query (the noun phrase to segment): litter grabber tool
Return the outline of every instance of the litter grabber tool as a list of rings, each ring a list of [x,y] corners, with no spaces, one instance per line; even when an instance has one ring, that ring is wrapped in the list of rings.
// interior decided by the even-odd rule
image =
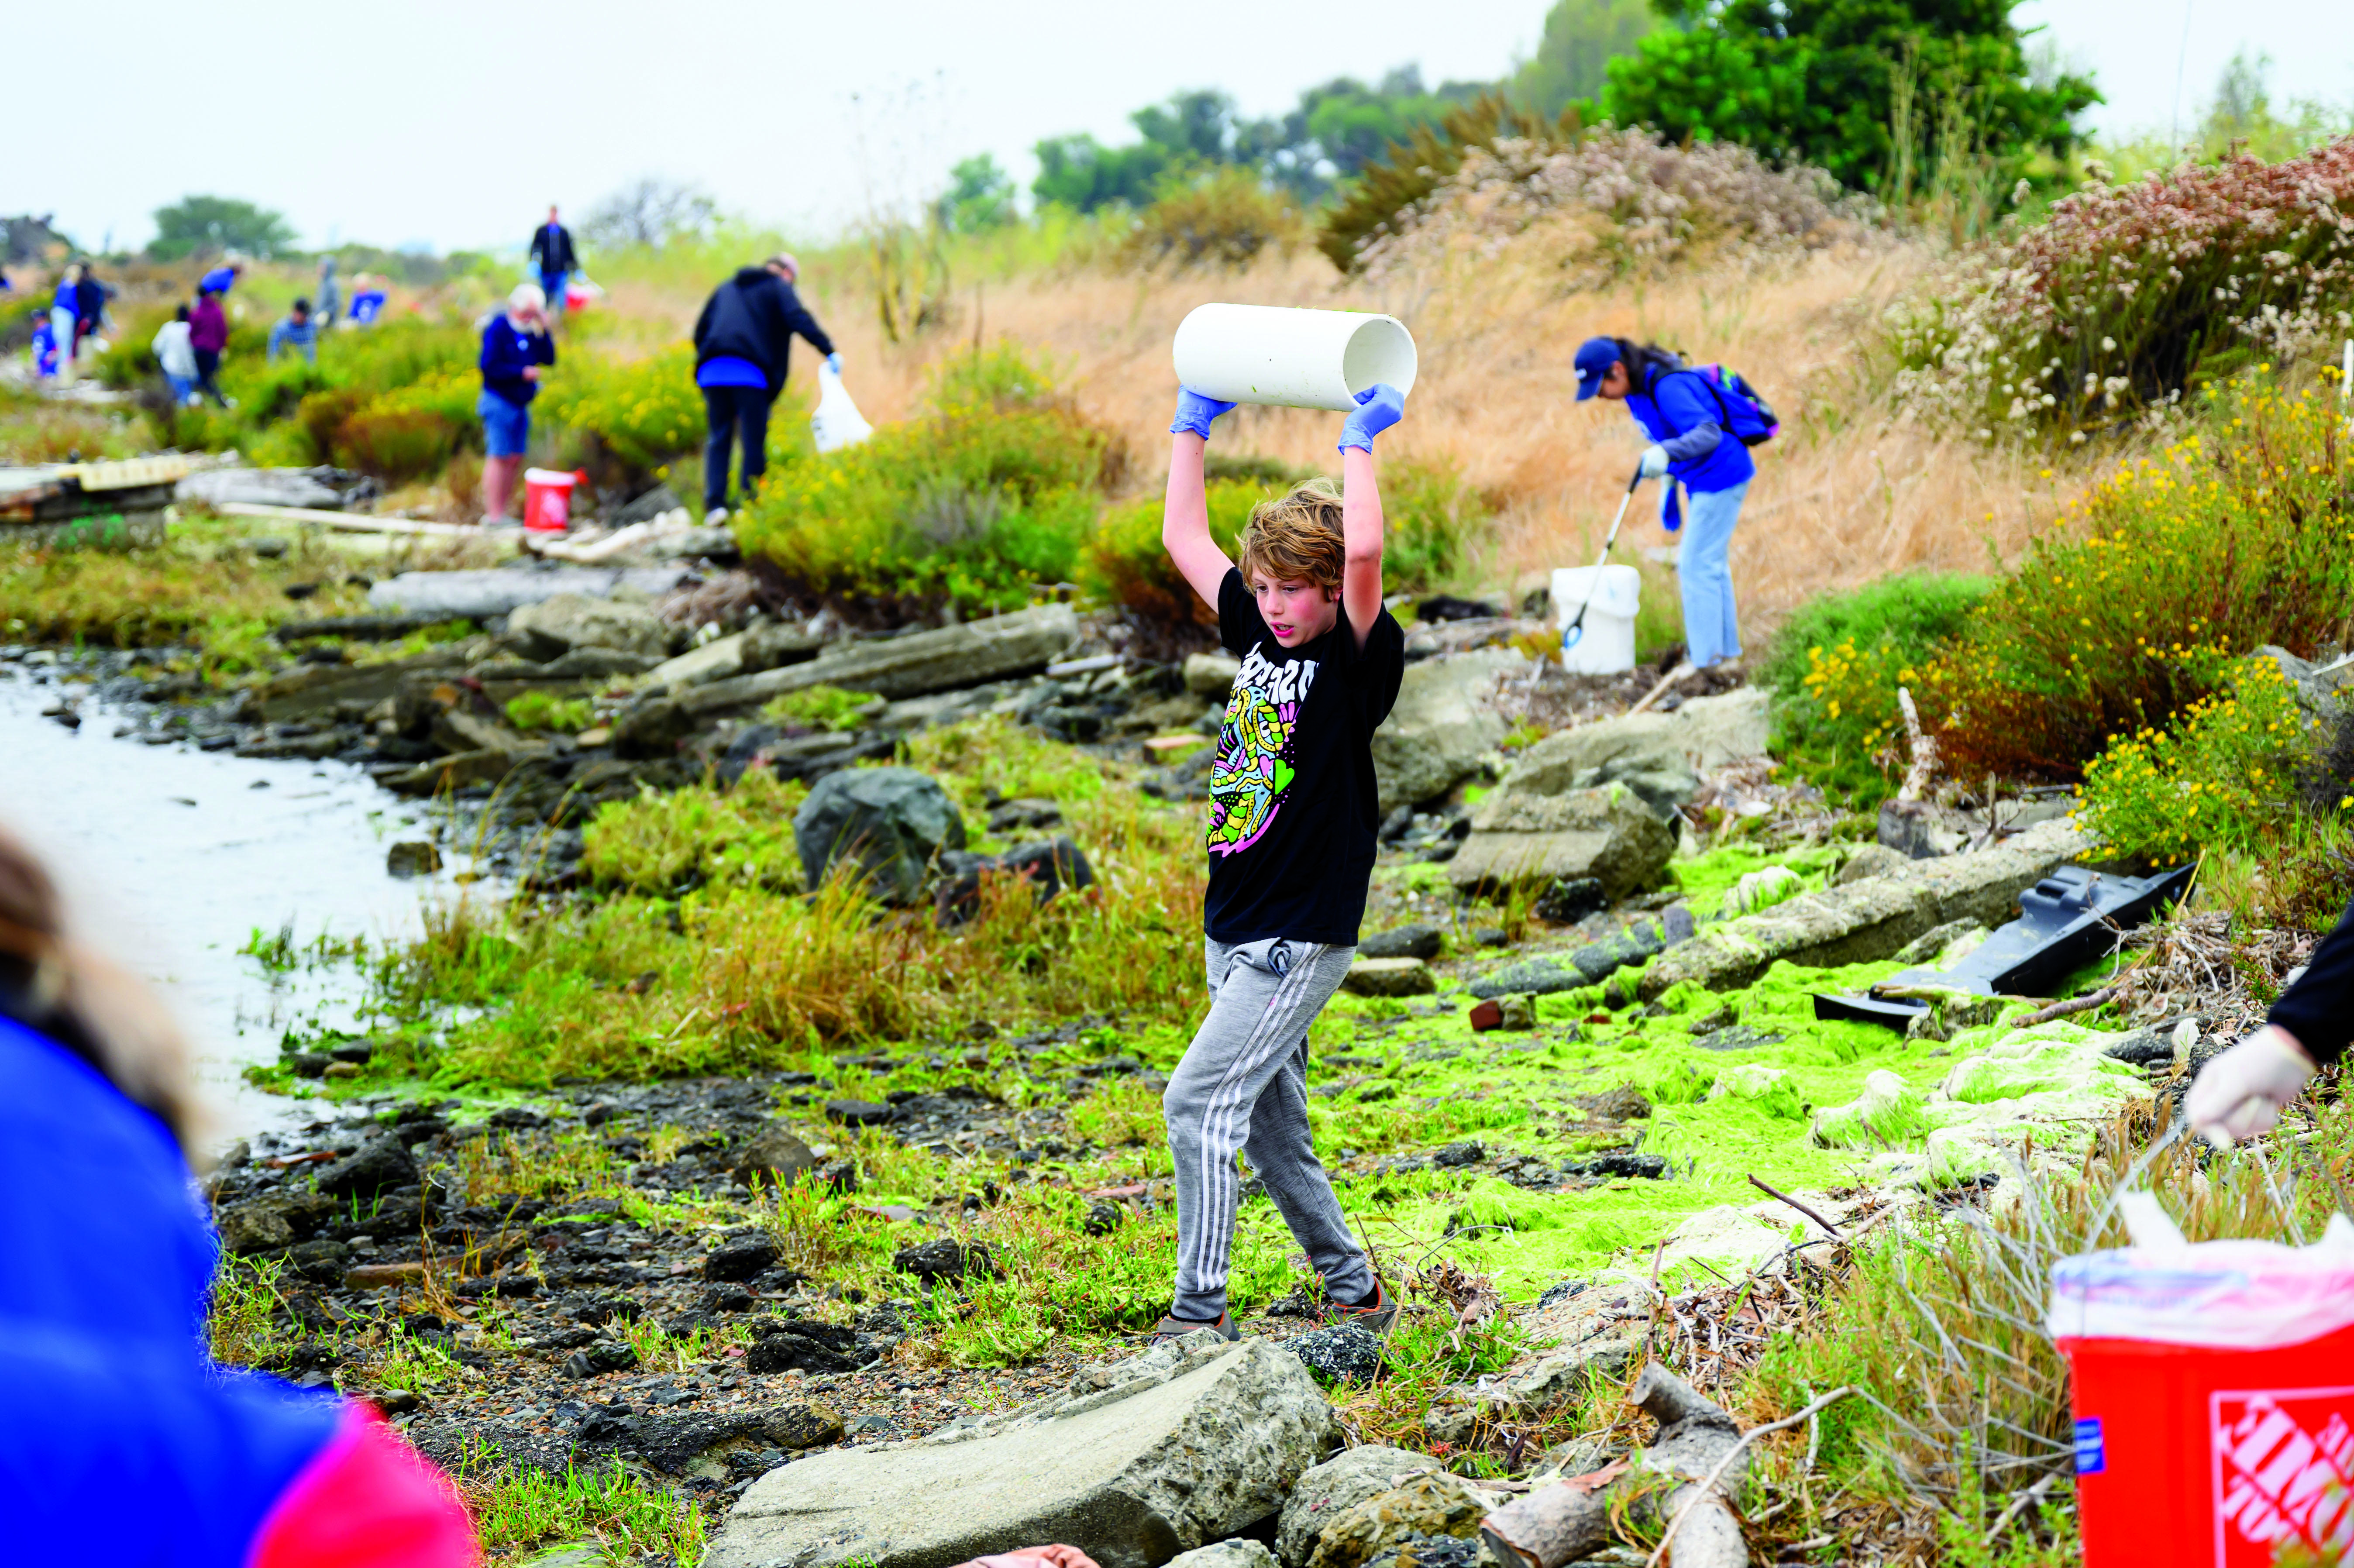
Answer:
[[[1606,565],[1617,536],[1633,495],[1643,479],[1639,467],[1628,483],[1606,539],[1601,554],[1589,577],[1586,595],[1575,616],[1561,631],[1562,650],[1564,654],[1575,647],[1583,636],[1585,620],[1600,586],[1602,567]]]

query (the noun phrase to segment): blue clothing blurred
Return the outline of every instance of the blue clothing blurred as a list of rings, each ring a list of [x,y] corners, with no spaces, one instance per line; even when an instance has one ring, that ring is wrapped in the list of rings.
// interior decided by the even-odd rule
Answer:
[[[702,388],[735,387],[767,387],[768,382],[766,375],[758,365],[746,358],[730,355],[720,355],[705,361],[696,368],[695,382]]]
[[[1641,390],[1630,391],[1625,401],[1629,413],[1653,441],[1668,449],[1670,476],[1681,482],[1695,496],[1747,483],[1755,471],[1747,449],[1739,440],[1726,438],[1721,424],[1723,414],[1713,396],[1695,372],[1649,367]]]
[[[298,323],[291,316],[281,320],[273,325],[268,343],[267,359],[274,361],[283,348],[298,349],[312,363],[316,364],[318,329],[315,321],[307,319]]]
[[[485,455],[494,458],[525,456],[528,443],[530,417],[527,406],[516,406],[487,387],[479,394],[476,410],[484,422]]]
[[[528,405],[536,393],[536,383],[525,377],[522,371],[532,366],[553,366],[557,360],[553,335],[517,326],[507,315],[502,313],[493,316],[483,327],[479,364],[484,390],[520,408]]]
[[[227,293],[236,281],[236,272],[232,267],[225,265],[209,270],[199,279],[198,292]]]
[[[204,1352],[207,1296],[217,1249],[189,1172],[168,1129],[69,1049],[11,1019],[0,1016],[0,1168],[11,1172],[0,1194],[0,1483],[10,1501],[0,1514],[0,1560],[16,1563],[70,1560],[194,1568],[241,1568],[260,1528],[290,1484],[327,1447],[344,1416],[339,1401],[300,1393],[271,1378],[214,1366]]]
[[[1740,656],[1742,650],[1737,630],[1735,599],[1729,570],[1729,547],[1747,487],[1746,482],[1728,488],[1703,491],[1694,487],[1690,499],[1690,514],[1679,544],[1678,568],[1688,662],[1698,669]],[[1725,443],[1740,450],[1737,440]]]
[[[348,319],[364,325],[372,323],[379,315],[387,301],[387,294],[382,290],[361,290],[354,294]]]

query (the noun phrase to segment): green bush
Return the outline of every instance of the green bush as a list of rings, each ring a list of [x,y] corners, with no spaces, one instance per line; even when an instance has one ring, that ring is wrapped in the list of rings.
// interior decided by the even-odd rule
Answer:
[[[504,708],[510,724],[519,730],[546,729],[574,734],[589,727],[593,715],[592,704],[586,698],[563,698],[543,690],[531,690],[509,700]]]
[[[1494,512],[1484,496],[1463,478],[1458,466],[1443,460],[1407,459],[1386,466],[1379,476],[1384,518],[1384,576],[1387,591],[1426,592],[1452,583],[1470,563],[1477,546],[1485,540]]]
[[[1995,586],[1989,578],[1905,573],[1819,597],[1801,606],[1783,625],[1756,672],[1756,682],[1775,693],[1773,754],[1827,789],[1849,791],[1865,809],[1876,805],[1905,762],[1895,690],[1959,630],[1967,614]]]
[[[1173,626],[1215,624],[1214,607],[1202,603],[1170,559],[1162,543],[1163,501],[1154,497],[1112,506],[1098,521],[1083,551],[1078,567],[1080,584],[1093,598],[1118,604],[1150,620]],[[1287,490],[1288,484],[1213,481],[1205,489],[1211,536],[1231,559],[1235,556],[1238,538],[1255,505]]]
[[[885,699],[873,694],[858,693],[822,683],[782,694],[769,701],[761,710],[762,718],[772,724],[823,732],[843,732],[864,727],[885,705]]]
[[[882,428],[860,446],[775,469],[734,524],[745,550],[766,556],[789,577],[816,591],[922,606],[948,600],[973,609],[1017,608],[1034,588],[1070,577],[1105,490],[1119,478],[1125,453],[1111,435],[1081,415],[1017,349],[1004,348],[953,358],[936,372],[922,412],[908,421]]]
[[[1957,638],[1922,671],[1914,694],[1955,775],[2075,779],[2113,737],[2167,727],[2177,714],[2232,683],[2236,659],[2262,644],[2278,644],[2304,658],[2342,639],[2348,602],[2354,594],[2354,519],[2349,519],[2349,459],[2334,396],[2311,388],[2294,394],[2263,376],[2241,379],[2201,398],[2204,428],[2152,456],[2127,462],[2088,490],[1966,618]]]
[[[2239,662],[2224,688],[2190,703],[2169,730],[2143,729],[2117,738],[2085,768],[2078,817],[2120,854],[2155,859],[2186,859],[2203,848],[2257,853],[2279,841],[2295,806],[2294,783],[2321,726],[2300,711],[2294,690],[2277,663],[2261,656]]]
[[[1284,193],[1267,188],[1253,171],[1229,166],[1165,182],[1158,198],[1136,217],[1135,225],[1120,246],[1123,258],[1139,266],[1245,268],[1267,251],[1289,251],[1306,234],[1299,210]]]

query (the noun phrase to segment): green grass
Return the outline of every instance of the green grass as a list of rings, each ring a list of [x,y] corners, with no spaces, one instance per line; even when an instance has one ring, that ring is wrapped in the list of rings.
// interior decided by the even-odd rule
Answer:
[[[680,1563],[699,1563],[707,1544],[708,1525],[698,1503],[642,1478],[616,1461],[607,1469],[568,1467],[560,1478],[535,1468],[504,1466],[494,1449],[482,1448],[460,1469],[460,1486],[474,1520],[481,1546],[497,1562],[516,1562],[527,1549],[579,1540],[639,1561],[660,1553]]]

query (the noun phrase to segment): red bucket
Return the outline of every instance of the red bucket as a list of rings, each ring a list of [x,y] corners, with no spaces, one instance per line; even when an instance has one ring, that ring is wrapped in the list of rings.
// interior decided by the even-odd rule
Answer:
[[[2296,1543],[2334,1557],[2354,1549],[2354,1231],[2337,1219],[2324,1242],[2307,1249],[2243,1241],[2137,1248],[2066,1259],[2055,1272],[2052,1330],[2072,1369],[2076,1478],[2086,1568],[2131,1568],[2194,1563],[2220,1568],[2269,1568],[2281,1548]]]
[[[568,528],[569,499],[574,487],[587,477],[584,472],[562,472],[534,468],[525,471],[525,502],[523,523],[527,530],[562,532]]]

